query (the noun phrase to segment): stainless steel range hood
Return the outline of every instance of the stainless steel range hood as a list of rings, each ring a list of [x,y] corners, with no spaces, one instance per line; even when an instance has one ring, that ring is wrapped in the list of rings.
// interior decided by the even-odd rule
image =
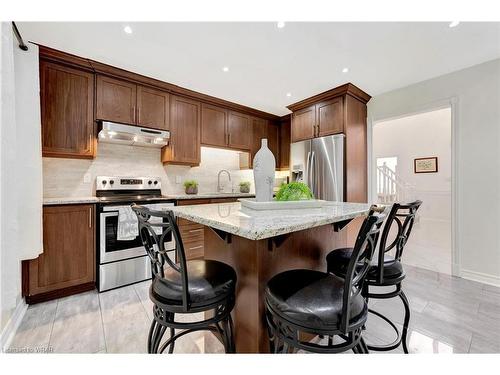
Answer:
[[[109,122],[102,122],[102,128],[98,135],[99,142],[110,143],[115,143],[134,146],[151,147],[155,147],[159,148],[168,145],[170,136],[170,131],[152,129]]]

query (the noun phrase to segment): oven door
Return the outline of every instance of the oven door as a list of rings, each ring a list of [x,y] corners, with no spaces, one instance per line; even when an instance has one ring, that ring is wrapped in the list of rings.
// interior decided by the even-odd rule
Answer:
[[[119,240],[117,236],[118,230],[118,212],[119,206],[105,206],[100,214],[100,225],[99,229],[100,247],[100,264],[138,257],[147,255],[139,235],[133,239],[129,240]],[[167,238],[165,245],[166,250],[175,250],[175,241],[170,234]],[[173,206],[173,203],[166,203],[161,206]]]

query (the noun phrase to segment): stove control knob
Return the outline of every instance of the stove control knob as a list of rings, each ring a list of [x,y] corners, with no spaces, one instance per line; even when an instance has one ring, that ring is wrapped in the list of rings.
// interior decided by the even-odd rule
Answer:
[[[158,183],[159,182],[155,180],[154,183],[154,185],[157,185]]]
[[[152,183],[152,181],[150,179],[148,182],[148,185],[151,185]]]
[[[113,185],[114,184],[114,180],[110,180],[110,184]]]
[[[105,181],[104,179],[102,182],[103,185],[106,185],[107,183],[106,179]]]

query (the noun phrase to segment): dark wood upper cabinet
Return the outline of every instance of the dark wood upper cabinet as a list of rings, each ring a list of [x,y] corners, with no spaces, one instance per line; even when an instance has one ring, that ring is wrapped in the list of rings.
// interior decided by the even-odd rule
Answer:
[[[222,108],[207,104],[202,104],[201,111],[201,144],[204,145],[219,147],[226,147],[228,144],[228,134],[227,129],[228,115],[228,111]]]
[[[343,97],[338,97],[321,103],[316,105],[316,112],[317,124],[316,137],[326,136],[341,133],[344,131],[344,122]]]
[[[252,136],[252,131],[251,120],[250,116],[237,112],[231,111],[230,110],[228,120],[228,146],[233,148],[240,149],[249,150],[250,148]]]
[[[97,107],[96,117],[100,120],[104,120],[133,125],[137,123],[136,122],[137,84],[126,81],[112,78],[105,76],[97,75],[97,95],[96,99]]]
[[[82,285],[87,285],[87,289],[92,289],[95,278],[95,205],[65,205],[61,206],[43,206],[43,237],[44,251],[38,258],[27,261],[26,267],[23,264],[23,284],[27,290],[23,290],[28,302],[46,294],[44,299],[49,299],[51,295],[56,297],[55,292],[70,288],[75,288]]]
[[[199,165],[200,161],[200,136],[201,114],[201,104],[200,102],[177,96],[171,96],[171,125],[170,123],[171,131],[170,145],[162,148],[162,162],[170,164],[195,165]]]
[[[288,117],[281,120],[280,129],[280,134],[279,139],[280,143],[279,152],[280,156],[279,161],[279,170],[288,170],[290,167],[290,158],[291,136],[291,125],[290,116],[286,116]]]
[[[54,157],[91,158],[95,157],[95,125],[93,119],[94,77],[92,73],[41,60],[40,65],[41,114],[42,132],[42,146],[43,156]]]
[[[264,119],[260,118],[255,118],[255,116],[252,120],[252,135],[251,156],[252,160],[255,155],[261,147],[261,140],[268,137],[268,121]]]
[[[268,147],[274,155],[276,164],[276,168],[279,168],[279,161],[280,157],[279,150],[279,123],[269,121],[268,124],[267,129],[268,127],[267,135],[268,143]]]
[[[143,86],[137,85],[137,126],[152,128],[163,130],[169,130],[170,108],[170,95],[166,92]]]
[[[315,136],[316,116],[316,107],[317,106],[313,105],[306,108],[301,109],[297,111],[292,114],[292,121],[291,136],[292,142],[296,142],[304,140],[313,138]]]

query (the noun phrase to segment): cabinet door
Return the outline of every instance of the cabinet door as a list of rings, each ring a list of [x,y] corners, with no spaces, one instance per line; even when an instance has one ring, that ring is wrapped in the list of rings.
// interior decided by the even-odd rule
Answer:
[[[268,121],[264,119],[260,118],[253,117],[251,120],[252,124],[252,139],[250,153],[250,168],[252,167],[253,159],[255,155],[261,147],[261,140],[268,137]]]
[[[249,116],[234,111],[230,111],[228,121],[228,146],[239,149],[250,149],[252,132],[251,125],[251,120]]]
[[[97,95],[96,99],[97,105],[97,119],[111,121],[128,124],[136,124],[136,94],[137,88],[136,84],[100,75],[97,78]]]
[[[290,119],[281,122],[280,127],[280,138],[279,136],[280,144],[279,151],[280,155],[279,170],[285,170],[289,169],[290,165],[290,149],[291,145],[290,132]]]
[[[191,165],[199,165],[200,161],[200,128],[201,106],[200,102],[195,101],[181,97],[171,96],[171,134],[170,145],[162,149],[162,161],[165,163]]]
[[[62,206],[44,206],[43,211],[43,236],[44,252],[36,259],[29,261],[29,296],[50,292],[87,283],[94,282],[95,258],[95,224],[94,205],[66,205]]]
[[[342,133],[344,129],[343,98],[335,98],[334,99],[323,102],[316,105],[317,111],[317,121],[318,129],[316,135],[318,137]]]
[[[304,140],[311,139],[315,136],[316,114],[316,109],[314,105],[309,107],[302,109],[293,113],[292,118],[292,123],[291,136],[292,142],[296,142]]]
[[[279,150],[279,127],[277,123],[269,121],[268,124],[268,146],[275,158],[276,164],[276,168],[280,167],[279,166],[279,161],[280,157]]]
[[[169,130],[170,106],[170,95],[166,92],[142,86],[137,86],[137,126],[152,128],[163,130]]]
[[[219,107],[206,104],[202,104],[201,115],[201,144],[212,146],[223,147],[227,146],[227,111]]]
[[[95,125],[93,120],[94,74],[52,63],[40,61],[40,69],[41,109],[42,137],[42,146],[43,156],[58,157],[93,158],[95,154]]]

